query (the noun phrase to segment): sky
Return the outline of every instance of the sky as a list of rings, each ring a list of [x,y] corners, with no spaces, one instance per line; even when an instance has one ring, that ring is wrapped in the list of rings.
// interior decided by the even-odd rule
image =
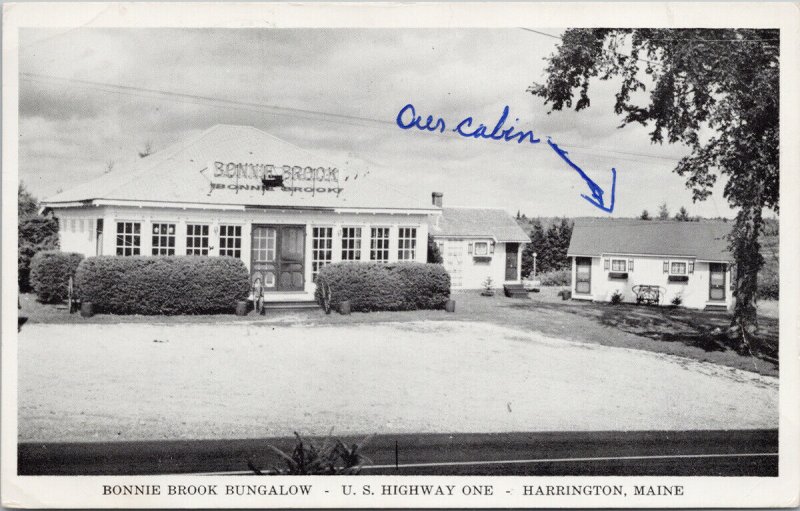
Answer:
[[[597,80],[590,89],[591,107],[582,111],[553,112],[526,90],[532,83],[545,81],[545,58],[556,50],[561,30],[473,29],[80,29],[25,29],[20,32],[20,178],[34,195],[42,199],[103,174],[111,163],[117,170],[134,161],[147,142],[156,151],[219,123],[251,125],[348,167],[369,169],[387,182],[396,182],[422,195],[443,191],[445,206],[498,207],[532,216],[610,216],[580,197],[591,193],[585,181],[545,143],[547,137],[568,152],[569,158],[610,195],[612,166],[617,172],[614,217],[638,216],[644,208],[653,214],[664,201],[673,214],[683,205],[693,216],[734,216],[722,195],[721,180],[708,200],[694,204],[683,179],[672,170],[688,149],[679,145],[651,145],[647,126],[624,126],[612,109],[617,83]],[[510,111],[508,125],[533,132],[543,142],[531,145],[456,136],[451,130],[467,116],[493,127],[507,105]],[[395,122],[400,109],[411,102],[419,115],[441,117],[447,125],[447,133],[400,129]]]

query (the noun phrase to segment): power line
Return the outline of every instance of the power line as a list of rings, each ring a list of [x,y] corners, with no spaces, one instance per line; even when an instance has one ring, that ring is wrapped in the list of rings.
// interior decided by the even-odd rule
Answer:
[[[68,84],[107,93],[137,97],[154,100],[163,99],[176,102],[262,113],[268,113],[272,115],[360,127],[363,127],[365,123],[371,126],[395,130],[397,126],[395,122],[359,116],[281,106],[262,103],[235,100],[155,89],[77,79],[35,73],[23,72],[20,77],[26,81],[41,83],[53,83]],[[598,146],[587,146],[565,143],[565,147],[607,152],[624,156],[631,156],[676,162],[680,159],[641,153],[632,152]],[[434,133],[460,139],[464,137],[450,131],[442,133]]]

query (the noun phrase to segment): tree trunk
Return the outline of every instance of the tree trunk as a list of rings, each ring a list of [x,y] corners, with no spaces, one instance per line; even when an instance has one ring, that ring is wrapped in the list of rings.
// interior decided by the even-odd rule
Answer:
[[[757,326],[756,299],[758,283],[758,273],[764,262],[763,258],[760,253],[759,239],[763,226],[761,207],[755,206],[741,208],[737,216],[731,233],[730,246],[736,265],[736,272],[734,282],[734,291],[735,303],[732,324],[743,332],[754,332]],[[743,333],[742,343],[747,343]]]

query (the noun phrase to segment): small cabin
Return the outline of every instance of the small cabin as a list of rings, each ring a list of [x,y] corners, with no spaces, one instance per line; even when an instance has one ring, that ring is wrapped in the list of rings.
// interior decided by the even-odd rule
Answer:
[[[487,278],[491,278],[492,288],[500,288],[507,284],[521,284],[521,256],[525,245],[531,241],[529,237],[510,214],[503,209],[450,207],[441,209],[441,215],[430,218],[429,231],[441,254],[444,265],[451,277],[451,288],[456,289],[478,289],[484,287]],[[441,194],[434,194],[433,198],[434,204],[441,205]]]
[[[732,257],[728,249],[729,224],[722,222],[691,222],[602,219],[577,219],[574,226],[568,252],[571,264],[571,282],[572,298],[578,300],[610,301],[613,295],[619,294],[624,302],[664,305],[679,305],[696,309],[728,310],[733,306],[732,288]]]

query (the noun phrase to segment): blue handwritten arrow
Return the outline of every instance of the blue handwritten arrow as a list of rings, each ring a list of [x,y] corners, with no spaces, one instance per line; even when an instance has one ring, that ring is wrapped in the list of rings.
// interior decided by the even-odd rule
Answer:
[[[584,194],[580,194],[583,198],[596,207],[609,213],[613,212],[615,199],[616,172],[615,168],[611,168],[612,174],[612,183],[610,205],[606,208],[603,196],[605,191],[591,179],[587,176],[585,172],[567,157],[567,152],[559,147],[548,137],[547,141],[549,145],[568,165],[574,169],[587,184],[591,190],[592,196],[590,197]]]

